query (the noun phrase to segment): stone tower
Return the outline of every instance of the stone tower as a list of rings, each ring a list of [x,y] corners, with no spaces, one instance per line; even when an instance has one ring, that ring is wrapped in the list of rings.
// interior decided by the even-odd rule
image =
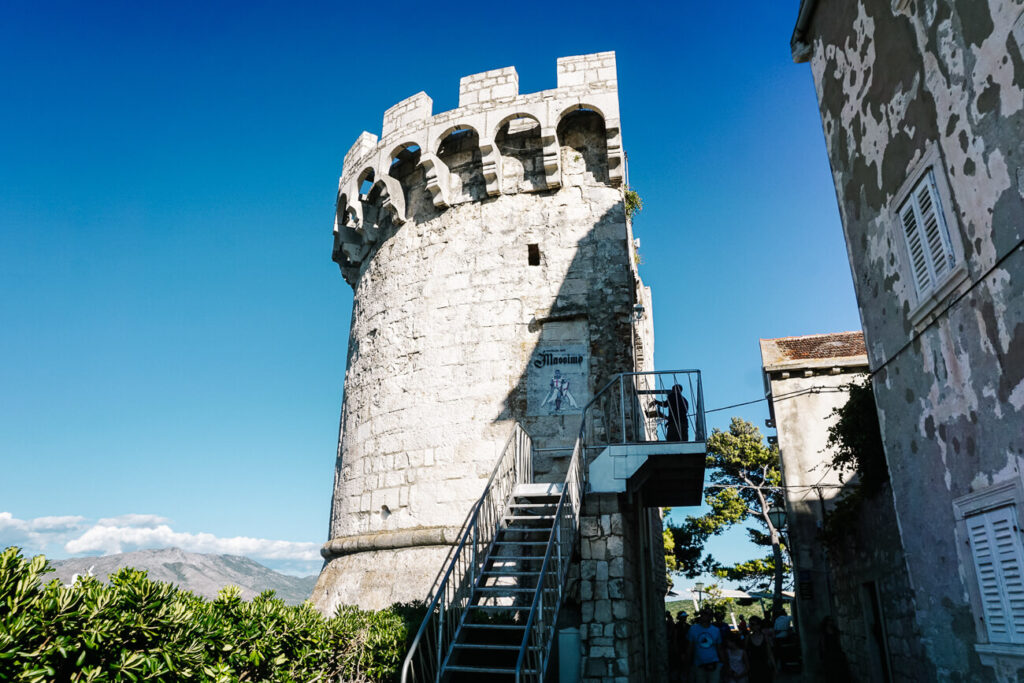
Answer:
[[[634,310],[650,310],[650,295],[636,273],[637,256],[624,203],[625,162],[620,138],[615,56],[610,52],[557,59],[557,89],[520,95],[517,72],[510,67],[461,78],[458,108],[434,115],[431,98],[421,92],[386,110],[380,137],[364,131],[346,155],[338,195],[333,258],[355,291],[328,542],[321,549],[326,562],[313,596],[318,607],[329,614],[341,603],[373,608],[426,596],[464,519],[478,497],[515,421],[533,436],[537,478],[560,480],[580,423],[581,410],[614,373],[646,368],[652,355],[651,318]],[[555,373],[568,389],[554,401],[550,390]]]

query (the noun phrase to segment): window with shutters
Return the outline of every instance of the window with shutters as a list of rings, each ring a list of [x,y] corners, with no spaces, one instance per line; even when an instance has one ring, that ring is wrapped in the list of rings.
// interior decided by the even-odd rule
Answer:
[[[901,234],[904,271],[907,279],[912,281],[916,301],[910,312],[911,323],[918,326],[947,295],[966,279],[967,272],[962,257],[962,248],[955,220],[950,212],[951,202],[948,185],[936,144],[931,144],[915,166],[895,198],[891,215],[894,230]]]
[[[1015,478],[958,498],[953,503],[961,551],[961,565],[976,621],[979,641],[975,648],[980,654],[1014,652],[1016,656],[1024,655],[1024,535],[1019,515],[1024,508],[1024,482]]]
[[[1022,552],[1021,533],[1017,523],[1016,506],[1010,505],[966,517],[968,538],[977,578],[984,621],[990,643],[1024,644],[1024,556]]]
[[[899,210],[899,217],[910,259],[915,286],[919,296],[927,295],[954,270],[955,259],[937,190],[933,168],[929,168],[913,188],[908,197]]]

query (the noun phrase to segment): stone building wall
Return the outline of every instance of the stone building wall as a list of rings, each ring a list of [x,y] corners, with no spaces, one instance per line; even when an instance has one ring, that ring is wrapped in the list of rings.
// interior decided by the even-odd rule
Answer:
[[[649,292],[638,276],[634,243],[623,201],[623,169],[613,52],[559,59],[557,89],[520,95],[513,67],[462,78],[459,108],[434,115],[430,98],[421,92],[385,112],[382,137],[363,132],[346,156],[338,196],[334,257],[355,290],[329,536],[321,552],[327,560],[312,598],[319,609],[330,614],[340,603],[372,608],[425,597],[471,505],[477,500],[515,421],[521,423],[534,440],[536,480],[561,481],[579,428],[583,406],[616,373],[649,366],[654,354]],[[578,590],[564,621],[601,627],[601,645],[616,655],[600,680],[637,679],[654,644],[644,639],[641,604],[661,601],[656,577],[664,572],[663,557],[642,559],[614,517],[633,516],[633,528],[660,539],[660,518],[622,506],[613,498],[597,510],[589,501],[584,512]],[[557,364],[570,380],[571,399],[550,400],[549,377]],[[647,313],[637,317],[633,306],[645,301]]]
[[[896,683],[936,681],[936,672],[926,653],[915,617],[915,605],[909,580],[890,487],[886,485],[876,496],[862,501],[855,526],[843,529],[843,538],[829,549],[828,558],[832,587],[835,622],[840,632],[843,651],[856,680],[873,681],[891,680]]]
[[[667,648],[662,618],[667,587],[659,509],[630,505],[614,494],[588,494],[585,499],[582,532],[579,593],[582,655],[581,672],[584,683],[667,680]]]
[[[886,606],[882,617],[890,633],[901,632],[903,622],[913,622],[913,611],[901,610],[906,593],[891,593],[892,586],[907,588],[906,569],[890,496],[880,497],[863,510],[869,514],[863,529],[880,528],[879,539],[873,539],[858,526],[844,542],[840,553],[830,553],[822,539],[824,525],[842,492],[842,486],[857,483],[830,468],[832,453],[827,447],[829,427],[836,423],[832,413],[850,398],[849,384],[866,380],[867,362],[862,334],[857,332],[761,339],[761,353],[771,416],[776,429],[785,492],[786,538],[793,560],[796,599],[794,605],[806,677],[810,680],[826,679],[831,663],[821,660],[817,637],[825,616],[835,617],[854,671],[873,672],[883,655],[865,646],[863,638],[862,582],[876,581]],[[886,680],[880,675],[864,677],[868,680]]]
[[[804,0],[793,42],[795,58],[811,63],[870,362],[899,526],[906,555],[918,626],[937,680],[1015,680],[1024,662],[1024,644],[991,642],[965,525],[965,510],[979,512],[995,500],[1010,507],[1021,524],[1021,462],[1024,457],[1024,262],[1021,227],[1024,217],[1024,5],[1018,0],[857,0],[853,2]],[[931,170],[953,263],[934,288],[920,289],[899,213],[909,187]]]

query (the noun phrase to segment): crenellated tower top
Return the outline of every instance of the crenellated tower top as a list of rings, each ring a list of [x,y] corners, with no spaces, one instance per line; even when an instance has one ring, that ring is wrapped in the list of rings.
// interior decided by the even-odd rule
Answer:
[[[422,182],[434,211],[441,212],[457,205],[506,194],[555,190],[564,183],[560,147],[564,121],[576,112],[596,115],[603,123],[608,184],[621,185],[624,169],[620,130],[615,55],[613,51],[557,59],[557,88],[520,95],[515,67],[506,67],[460,78],[458,108],[433,115],[431,98],[423,91],[399,102],[384,113],[381,137],[363,131],[346,154],[339,186],[334,232],[334,257],[347,281],[354,286],[363,263],[388,230],[412,219],[408,183],[411,169],[422,171]],[[517,161],[506,151],[510,149],[535,149],[537,163],[531,164],[532,182],[510,179]],[[475,164],[475,176],[467,175],[466,166]],[[479,178],[479,187],[472,187],[474,178]]]

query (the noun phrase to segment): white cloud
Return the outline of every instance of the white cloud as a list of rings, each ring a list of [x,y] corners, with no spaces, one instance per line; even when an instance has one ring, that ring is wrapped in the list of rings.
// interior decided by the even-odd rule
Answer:
[[[34,531],[59,532],[73,530],[81,527],[86,518],[79,516],[45,516],[33,519],[29,523],[29,527]]]
[[[65,551],[72,554],[99,552],[103,554],[112,554],[147,548],[177,547],[190,552],[243,555],[255,558],[301,560],[315,560],[320,557],[317,544],[246,537],[221,538],[209,533],[175,532],[167,523],[144,527],[136,526],[116,526],[98,523],[85,531],[82,535],[67,542],[64,547]]]
[[[155,527],[161,525],[166,525],[172,521],[167,518],[152,514],[129,513],[109,518],[102,518],[95,524],[99,526],[124,527]]]
[[[292,566],[295,573],[310,573],[299,569],[320,562],[319,544],[248,537],[219,537],[209,533],[176,532],[167,518],[152,514],[129,513],[92,522],[81,516],[48,516],[27,520],[18,519],[8,512],[0,512],[0,548],[15,545],[23,548],[27,556],[42,553],[54,558],[74,554],[112,554],[142,549],[177,547],[190,552],[240,555]]]
[[[28,534],[28,530],[29,524],[23,520],[14,518],[12,514],[8,512],[0,512],[0,539],[7,545],[14,545],[19,544],[10,539],[26,538]]]
[[[85,518],[78,516],[46,516],[28,520],[16,518],[9,512],[0,512],[0,548],[11,546],[20,546],[26,555],[33,555],[43,553],[48,554],[48,549],[51,545],[64,543],[84,526]]]

